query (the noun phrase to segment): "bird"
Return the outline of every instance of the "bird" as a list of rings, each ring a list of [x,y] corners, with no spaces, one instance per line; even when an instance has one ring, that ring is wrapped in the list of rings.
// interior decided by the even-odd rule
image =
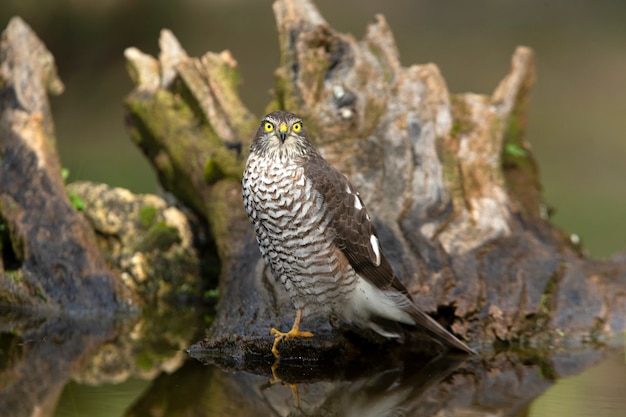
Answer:
[[[321,315],[337,318],[348,325],[372,330],[386,338],[402,338],[402,325],[422,328],[435,340],[448,349],[468,353],[475,353],[471,348],[443,327],[414,303],[408,291],[399,280],[383,251],[375,226],[359,194],[348,178],[326,161],[313,145],[305,129],[303,120],[294,114],[286,111],[273,111],[263,118],[251,144],[242,179],[242,193],[245,209],[254,229],[262,257],[276,279],[282,283],[296,311],[293,327],[286,333],[272,327],[270,332],[274,337],[272,352],[277,359],[281,341],[299,337],[313,337],[312,333],[300,329],[302,319],[310,314]]]

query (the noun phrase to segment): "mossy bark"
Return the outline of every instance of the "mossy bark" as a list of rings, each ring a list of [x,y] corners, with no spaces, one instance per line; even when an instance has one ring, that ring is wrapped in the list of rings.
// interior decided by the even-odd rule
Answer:
[[[158,61],[131,47],[125,52],[131,73],[138,86],[126,99],[125,104],[128,114],[128,125],[132,138],[154,165],[162,185],[208,221],[221,258],[225,260],[234,259],[241,236],[238,231],[245,215],[242,205],[231,202],[233,194],[239,194],[239,182],[251,134],[256,126],[256,119],[242,104],[235,90],[238,83],[236,63],[227,51],[220,54],[208,53],[201,58],[189,58],[172,34],[164,29],[160,38],[161,54]]]

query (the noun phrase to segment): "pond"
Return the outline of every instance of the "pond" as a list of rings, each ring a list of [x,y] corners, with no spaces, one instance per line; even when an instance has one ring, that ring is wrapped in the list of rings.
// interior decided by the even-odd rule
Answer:
[[[623,347],[596,349],[589,347],[572,351],[556,351],[519,355],[503,352],[472,358],[432,358],[427,361],[411,357],[388,368],[374,365],[376,358],[367,358],[351,369],[326,369],[315,363],[280,364],[272,373],[272,361],[262,357],[253,364],[245,363],[239,357],[217,366],[195,352],[196,360],[185,349],[202,337],[208,316],[192,308],[173,310],[165,308],[144,318],[114,317],[36,317],[4,311],[0,316],[0,416],[108,417],[112,416],[432,416],[623,416],[626,409],[626,370]]]

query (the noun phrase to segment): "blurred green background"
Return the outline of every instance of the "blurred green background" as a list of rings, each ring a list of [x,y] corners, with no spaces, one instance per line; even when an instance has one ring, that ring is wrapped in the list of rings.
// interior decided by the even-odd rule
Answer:
[[[509,69],[510,57],[517,45],[531,46],[537,53],[538,81],[532,95],[528,135],[540,165],[546,202],[557,209],[554,221],[568,231],[580,235],[592,256],[605,257],[626,248],[626,188],[622,182],[626,177],[626,126],[626,1],[620,0],[593,2],[578,0],[477,1],[395,0],[318,0],[316,4],[334,29],[361,37],[365,26],[377,12],[385,15],[395,35],[404,65],[431,62],[438,64],[452,92],[472,92],[490,94]],[[123,123],[122,98],[133,88],[126,73],[123,49],[133,45],[153,55],[158,53],[157,42],[160,29],[171,28],[189,54],[197,57],[207,51],[230,50],[239,62],[243,80],[239,91],[250,109],[261,117],[273,84],[273,71],[278,63],[278,47],[270,0],[99,0],[1,0],[0,21],[3,29],[11,16],[20,15],[32,26],[54,55],[67,92],[52,101],[62,162],[71,171],[70,180],[89,179],[126,187],[137,192],[156,192],[156,178],[141,154],[128,139]]]

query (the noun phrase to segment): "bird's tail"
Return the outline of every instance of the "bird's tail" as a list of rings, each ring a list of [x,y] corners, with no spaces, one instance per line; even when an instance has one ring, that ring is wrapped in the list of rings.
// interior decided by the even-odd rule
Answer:
[[[419,309],[411,302],[408,313],[415,322],[416,326],[424,329],[437,340],[446,346],[467,353],[475,354],[476,352],[443,327],[429,315]]]

